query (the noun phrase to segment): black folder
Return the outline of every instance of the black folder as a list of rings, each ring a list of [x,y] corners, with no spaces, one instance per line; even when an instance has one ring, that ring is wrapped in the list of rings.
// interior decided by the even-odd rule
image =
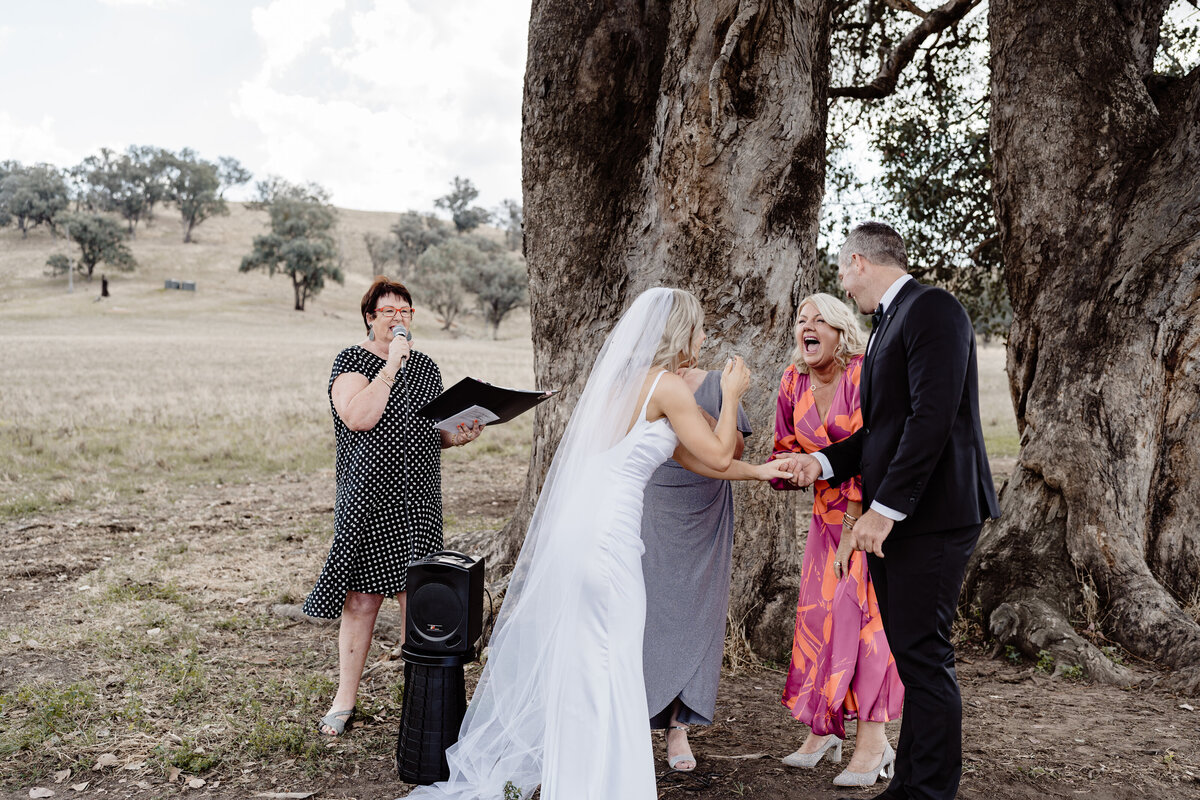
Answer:
[[[537,391],[519,390],[496,386],[468,377],[461,380],[417,411],[418,415],[431,420],[437,425],[475,407],[479,407],[494,415],[493,419],[486,419],[487,413],[479,417],[480,422],[486,424],[499,424],[510,420],[552,396],[555,391]],[[472,420],[468,419],[465,424],[470,424]]]

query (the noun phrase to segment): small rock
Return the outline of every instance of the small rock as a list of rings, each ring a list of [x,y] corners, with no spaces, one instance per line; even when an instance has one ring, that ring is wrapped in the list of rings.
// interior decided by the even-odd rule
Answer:
[[[193,789],[198,789],[203,787],[206,783],[205,779],[199,778],[193,778],[188,781],[188,786]]]
[[[1187,703],[1181,703],[1178,708],[1189,711],[1194,711],[1195,709],[1193,706]]]
[[[103,768],[116,765],[119,761],[115,755],[111,753],[103,753],[98,757],[94,766],[93,765],[93,770],[99,770]]]
[[[40,787],[34,787],[29,790],[28,796],[31,798],[49,798],[55,796],[55,792],[51,789]]]

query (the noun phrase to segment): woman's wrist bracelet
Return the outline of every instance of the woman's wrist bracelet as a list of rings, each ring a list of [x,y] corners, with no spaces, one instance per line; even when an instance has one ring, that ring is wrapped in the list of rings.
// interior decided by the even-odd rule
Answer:
[[[394,376],[388,376],[386,373],[384,368],[381,368],[375,377],[381,380],[390,388],[394,386]]]
[[[858,517],[848,513],[845,513],[843,517],[843,525],[848,525],[852,526],[858,521]]]

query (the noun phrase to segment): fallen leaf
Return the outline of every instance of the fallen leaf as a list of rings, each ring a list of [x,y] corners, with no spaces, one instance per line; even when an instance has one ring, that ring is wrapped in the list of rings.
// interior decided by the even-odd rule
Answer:
[[[172,767],[169,771],[167,779],[169,783],[174,783],[178,778],[181,772],[181,770],[177,767]]]
[[[144,768],[145,762],[143,761],[139,761],[126,764],[124,767],[125,770],[134,771]]]
[[[193,778],[188,781],[188,786],[194,789],[198,789],[204,786],[206,782],[203,778]]]
[[[248,597],[239,597],[234,602],[235,604],[242,605],[250,603],[252,600]]]
[[[93,770],[99,770],[103,768],[113,766],[119,762],[118,758],[113,753],[103,753],[98,757],[94,766],[93,765]]]
[[[39,787],[29,789],[29,798],[49,798],[54,796],[55,792],[51,789]]]
[[[270,798],[274,800],[305,800],[315,795],[315,791],[310,792],[269,792],[259,793],[255,795],[257,797]]]
[[[72,784],[71,787],[72,790],[78,792],[82,792],[88,788],[90,782],[82,782],[84,783]]]
[[[71,769],[65,769],[54,773],[54,777],[55,783],[61,783],[71,775]]]

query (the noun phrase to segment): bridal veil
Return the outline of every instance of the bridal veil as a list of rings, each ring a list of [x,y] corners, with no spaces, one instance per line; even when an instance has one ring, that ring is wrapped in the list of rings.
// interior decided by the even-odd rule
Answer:
[[[673,289],[657,288],[642,293],[618,321],[600,351],[552,461],[509,584],[489,647],[489,656],[463,722],[459,741],[447,751],[450,780],[414,790],[408,797],[465,800],[504,800],[528,797],[542,780],[547,725],[552,712],[567,701],[572,681],[586,680],[572,654],[578,632],[574,622],[583,617],[588,599],[581,590],[582,563],[611,522],[612,492],[607,455],[625,436],[637,408],[639,396],[665,328],[675,297]],[[576,724],[589,725],[586,714]]]

